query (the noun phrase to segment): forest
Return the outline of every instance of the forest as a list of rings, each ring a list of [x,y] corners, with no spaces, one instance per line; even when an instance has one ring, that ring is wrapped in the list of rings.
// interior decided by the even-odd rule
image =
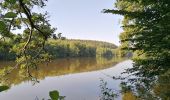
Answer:
[[[15,71],[18,75],[23,78],[19,78],[23,80],[27,77],[32,82],[36,81],[37,83],[42,84],[30,73],[36,71],[42,71],[41,75],[47,71],[39,70],[38,64],[42,64],[44,62],[50,62],[51,59],[64,58],[63,62],[58,63],[58,67],[50,70],[50,66],[46,67],[52,73],[51,76],[56,75],[56,77],[50,77],[48,82],[42,79],[42,81],[48,83],[44,85],[52,84],[54,87],[59,84],[56,82],[61,82],[60,87],[65,84],[70,83],[73,78],[74,87],[67,84],[66,87],[68,86],[73,90],[77,89],[76,87],[80,85],[75,84],[79,82],[82,84],[86,84],[82,86],[85,90],[87,84],[89,87],[86,89],[91,89],[91,87],[95,87],[94,82],[98,75],[110,78],[108,81],[112,84],[113,87],[120,89],[112,92],[111,89],[107,88],[107,82],[102,81],[101,90],[101,100],[115,100],[116,96],[121,95],[123,100],[170,100],[170,91],[169,87],[170,71],[170,6],[170,0],[115,0],[113,9],[109,8],[103,8],[103,14],[112,14],[122,16],[121,25],[122,31],[119,36],[121,45],[117,46],[111,43],[104,42],[100,41],[84,40],[67,39],[67,37],[62,37],[60,32],[58,35],[54,34],[57,29],[50,24],[48,12],[42,13],[34,12],[34,7],[42,8],[46,6],[46,0],[5,0],[0,3],[0,60],[14,60],[16,65],[14,66],[3,66],[1,69],[2,75],[1,80],[5,76],[7,77],[12,71],[16,69],[21,71]],[[85,62],[85,57],[90,57],[98,58],[103,57],[110,58],[104,61],[108,63],[97,63],[93,65],[93,67],[101,67],[103,70],[98,70],[91,72],[83,72],[84,69],[80,69],[82,63],[86,62],[85,69],[92,68],[90,65],[91,60],[88,58]],[[123,61],[116,65],[114,63],[108,64],[112,57],[131,57],[129,60]],[[57,68],[62,67],[64,62],[68,62],[71,67],[67,67],[63,72],[68,71],[68,75],[58,74]],[[59,91],[53,91],[56,93],[49,92],[50,97],[55,97],[51,100],[59,100]],[[0,87],[0,91],[8,90],[8,86],[5,85]],[[75,65],[70,63],[72,58],[78,59],[80,60],[75,60]],[[108,68],[111,67],[110,69],[103,69],[103,66]],[[78,91],[75,97],[78,96],[77,94],[83,91]],[[124,68],[125,72],[119,72]],[[110,79],[117,83],[110,82]],[[62,76],[57,78],[57,74]],[[119,83],[119,88],[115,86]],[[70,91],[68,95],[74,92]],[[60,78],[64,80],[57,80]],[[81,96],[85,95],[83,92]],[[9,97],[7,94],[5,98]],[[38,89],[41,90],[42,86]],[[34,91],[35,87],[31,90]],[[15,32],[19,30],[19,33]],[[73,74],[79,72],[79,74]],[[97,75],[94,78],[93,75]],[[87,97],[92,94],[88,94]],[[22,74],[25,73],[25,76]],[[48,85],[47,87],[49,91]]]
[[[96,56],[105,57],[116,57],[120,56],[118,51],[118,47],[115,45],[114,44],[100,41],[84,40],[66,39],[57,39],[49,38],[45,45],[45,47],[47,50],[47,51],[51,57],[51,59],[61,58],[66,57],[98,57]],[[0,59],[3,60],[14,60],[20,55],[18,55],[13,51],[17,48],[15,47],[11,49],[12,45],[15,44],[16,44],[22,41],[24,37],[20,35],[15,35],[13,39],[8,39],[2,46],[1,44],[0,53]]]
[[[113,44],[109,43],[96,41],[84,40],[49,40],[47,47],[51,55],[53,55],[54,58],[61,57],[97,57],[95,56],[109,57],[118,56],[117,52],[116,49],[117,51],[117,46]]]

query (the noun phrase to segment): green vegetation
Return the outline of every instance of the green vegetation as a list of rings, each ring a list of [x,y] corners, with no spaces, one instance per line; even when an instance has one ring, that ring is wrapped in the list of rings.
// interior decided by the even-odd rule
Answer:
[[[104,42],[97,41],[83,40],[56,40],[51,39],[46,43],[48,44],[46,46],[47,50],[49,50],[49,54],[51,54],[54,58],[65,57],[97,57],[95,56],[110,57],[117,56],[116,51],[117,46],[113,44]]]
[[[136,98],[145,99],[156,99],[160,98],[165,99],[169,99],[169,92],[163,91],[167,89],[165,87],[162,91],[158,91],[163,85],[162,81],[169,79],[170,63],[170,1],[166,0],[117,0],[115,4],[117,10],[106,10],[103,12],[107,13],[118,14],[124,16],[122,23],[124,32],[121,33],[120,37],[122,45],[118,48],[114,45],[109,43],[93,41],[75,40],[68,40],[59,33],[57,36],[54,33],[56,29],[51,27],[49,23],[48,17],[48,13],[41,13],[33,12],[32,10],[35,6],[42,8],[45,6],[45,0],[5,0],[0,3],[0,60],[15,60],[21,68],[20,72],[23,69],[27,71],[28,75],[32,77],[30,69],[34,68],[37,69],[37,64],[43,61],[49,60],[50,58],[71,57],[97,57],[102,56],[102,57],[125,56],[131,52],[133,52],[133,58],[134,64],[133,68],[128,69],[126,73],[129,73],[137,77],[128,80],[135,84],[135,93],[139,93],[137,95],[133,95],[133,90],[124,91],[125,93],[129,93]],[[0,73],[5,73],[11,67],[7,66]],[[3,90],[7,89],[7,87],[1,87]],[[20,32],[19,34],[16,34],[16,30]],[[53,39],[49,38],[53,36]],[[159,97],[155,97],[156,94]],[[163,86],[168,87],[169,85]],[[161,93],[166,92],[163,94]]]
[[[31,67],[34,68],[38,65],[36,64],[39,63],[49,59],[49,56],[44,47],[47,40],[55,32],[56,28],[52,28],[50,24],[49,23],[48,16],[47,12],[41,13],[32,11],[34,7],[44,8],[47,0],[4,0],[0,2],[0,50],[2,51],[0,55],[0,58],[7,59],[12,59],[16,58],[16,62],[18,63],[16,67],[21,67],[27,69],[28,74]],[[21,34],[24,36],[21,40]],[[12,53],[7,53],[10,51]],[[12,55],[15,54],[14,56]]]
[[[151,92],[154,90],[154,86],[155,84],[159,84],[159,77],[160,77],[166,73],[168,73],[170,69],[170,30],[169,32],[170,26],[170,1],[168,0],[117,0],[115,4],[116,9],[112,10],[105,10],[105,13],[109,13],[116,14],[124,16],[122,23],[123,24],[122,29],[123,27],[124,32],[122,32],[120,36],[121,42],[121,49],[123,50],[132,51],[134,55],[133,59],[134,63],[134,67],[129,69],[125,72],[137,76],[134,78],[130,78],[129,81],[133,83],[134,83],[135,89],[134,89],[133,85],[131,88],[135,95],[136,93],[138,98],[148,100],[156,100],[160,99],[167,100],[169,99],[168,93],[164,93],[164,96],[159,95],[157,98],[155,95],[155,93]],[[164,79],[168,80],[170,76],[169,75]]]
[[[10,89],[9,88],[8,86],[0,86],[0,92]]]
[[[114,99],[118,97],[118,96],[117,92],[116,94],[114,90],[113,92],[113,90],[108,88],[107,86],[107,82],[106,82],[102,79],[101,78],[100,83],[101,81],[100,86],[101,91],[100,96],[100,100],[116,100]]]
[[[54,91],[50,91],[49,94],[49,95],[51,99],[47,99],[50,100],[66,100],[64,98],[66,97],[64,96],[60,96],[58,91],[56,90],[52,90]]]
[[[53,39],[49,39],[45,45],[44,47],[47,51],[52,57],[53,58],[70,57],[94,57],[98,56],[107,57],[119,56],[118,52],[117,51],[117,46],[113,44],[104,42],[97,41],[83,40],[66,40],[68,39],[63,40],[59,39],[55,40]],[[14,52],[17,48],[16,46],[11,49],[12,45],[13,44],[17,41],[22,41],[23,37],[24,36],[18,35],[17,36],[16,34],[15,39],[6,41],[4,45],[1,45],[6,47],[1,47],[0,52],[0,60],[15,60],[18,55]]]
[[[170,25],[170,12],[170,2],[167,0],[158,0],[160,1],[154,0],[142,0],[117,0],[116,5],[115,3],[117,10],[105,10],[106,13],[110,13],[122,15],[124,16],[123,22],[122,22],[124,31],[125,32],[121,33],[120,38],[122,43],[121,48],[124,49],[128,50],[132,50],[136,56],[135,55],[133,59],[135,63],[134,67],[129,71],[134,72],[135,72],[137,76],[144,77],[150,77],[161,74],[169,70],[170,62],[170,32],[169,33]]]
[[[55,91],[50,91],[49,94],[52,100],[58,100],[59,96],[59,92],[54,90]]]

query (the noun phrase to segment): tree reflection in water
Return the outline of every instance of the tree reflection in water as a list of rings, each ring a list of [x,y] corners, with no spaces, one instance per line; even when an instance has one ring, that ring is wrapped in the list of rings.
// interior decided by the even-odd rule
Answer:
[[[145,77],[141,78],[133,76],[125,81],[126,78],[121,77],[121,76],[117,78],[115,77],[112,78],[115,80],[122,80],[121,84],[120,85],[121,89],[120,91],[116,91],[112,89],[108,88],[107,87],[107,81],[106,83],[103,79],[100,85],[101,89],[101,100],[116,100],[118,95],[122,95],[122,100],[170,100],[170,70],[165,73],[156,77],[148,78]]]
[[[26,70],[21,68],[19,70],[19,68],[14,70],[10,73],[9,73],[4,76],[2,75],[7,72],[8,68],[10,69],[10,67],[4,67],[7,66],[14,66],[15,64],[15,62],[0,62],[0,84],[9,86],[13,85],[17,85],[21,83],[22,82],[28,81],[32,81],[34,85],[35,82],[39,82],[39,80],[41,80],[45,79],[46,76],[50,77],[63,75],[77,73],[93,71],[99,70],[111,67],[121,61],[122,61],[122,59],[116,58],[109,59],[105,58],[97,57],[99,58],[92,58],[86,57],[88,58],[66,58],[53,60],[52,62],[48,63],[39,64],[39,67],[35,70],[36,69],[31,69],[31,74],[33,77],[31,78],[26,76]]]
[[[128,90],[124,91],[125,94],[127,93],[131,93],[136,100],[170,100],[170,83],[169,85],[170,81],[170,71],[167,71],[167,72],[161,75],[155,77],[149,78],[145,77],[141,78],[142,77],[138,78],[134,78],[129,80],[131,81],[127,82],[126,87],[130,87],[130,90]],[[126,98],[127,98],[128,97],[123,97]],[[125,96],[127,95],[123,95]],[[124,99],[126,100],[128,99]],[[130,98],[129,100],[131,100]]]

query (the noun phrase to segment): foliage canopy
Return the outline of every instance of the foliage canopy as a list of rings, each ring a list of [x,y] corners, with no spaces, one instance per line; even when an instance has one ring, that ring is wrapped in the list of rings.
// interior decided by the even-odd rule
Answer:
[[[121,48],[127,50],[131,50],[133,51],[135,56],[134,57],[135,64],[133,68],[128,71],[134,72],[139,71],[135,74],[142,77],[148,76],[146,77],[158,75],[165,72],[169,69],[170,63],[170,30],[169,32],[170,26],[170,1],[166,0],[147,0],[147,3],[146,0],[117,0],[116,4],[115,4],[117,9],[111,10],[105,10],[105,13],[110,13],[122,15],[124,16],[124,18],[122,22],[124,31],[120,36],[121,42],[122,43]]]
[[[27,69],[28,74],[29,72],[29,67],[36,67],[37,63],[48,59],[49,57],[45,47],[46,41],[52,34],[56,29],[51,27],[49,23],[48,16],[47,12],[43,13],[33,12],[34,7],[38,7],[43,8],[45,5],[46,0],[5,0],[0,3],[0,14],[1,12],[0,19],[0,49],[4,49],[4,48],[8,51],[16,53],[17,57],[16,61],[19,62],[17,66],[21,66],[23,68]]]
[[[131,79],[130,78],[130,82],[134,82],[136,86],[135,92],[139,94],[138,95],[139,98],[144,99],[154,100],[159,98],[154,98],[155,94],[153,95],[154,84],[157,83],[164,74],[168,73],[170,69],[170,15],[170,1],[168,0],[117,0],[115,4],[116,9],[112,10],[108,9],[103,12],[108,13],[116,14],[124,16],[122,23],[124,32],[122,32],[120,36],[121,42],[121,46],[122,50],[128,50],[133,51],[134,55],[133,59],[134,63],[133,68],[128,69],[126,73],[131,73],[131,74],[136,76],[135,78]],[[166,78],[168,79],[170,77],[169,74]],[[151,96],[152,94],[153,98]]]

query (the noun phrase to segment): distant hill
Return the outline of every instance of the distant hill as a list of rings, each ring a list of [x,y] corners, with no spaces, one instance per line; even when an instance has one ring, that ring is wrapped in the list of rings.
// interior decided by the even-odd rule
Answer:
[[[69,39],[66,41],[75,42],[81,42],[86,44],[87,43],[89,45],[93,46],[97,46],[102,47],[114,49],[119,47],[118,46],[112,43],[102,41],[92,40],[87,40],[73,39]]]
[[[54,39],[50,38],[46,43],[45,47],[46,49],[52,57],[53,59],[57,58],[70,57],[94,57],[99,56],[110,57],[114,56],[118,54],[116,49],[118,48],[115,44],[99,41],[90,40],[86,40],[68,39],[63,39],[65,40],[59,39]],[[16,53],[10,51],[10,49],[4,49],[0,48],[0,60],[13,60],[17,57]],[[8,43],[6,44],[8,48],[10,47],[10,43]]]
[[[116,55],[115,49],[119,48],[114,44],[100,41],[89,40],[85,40],[69,39],[62,40],[60,39],[49,39],[47,43],[49,43],[46,46],[48,50],[50,50],[49,52],[55,57],[53,58],[62,57],[87,57],[104,56],[111,56]]]
[[[112,43],[102,41],[92,40],[88,40],[74,39],[67,39],[65,40],[55,40],[56,41],[63,41],[73,43],[80,43],[92,46],[97,47],[97,46],[100,47],[109,48],[113,49],[118,48],[118,46]],[[49,41],[55,41],[53,40],[55,39],[49,39]]]

